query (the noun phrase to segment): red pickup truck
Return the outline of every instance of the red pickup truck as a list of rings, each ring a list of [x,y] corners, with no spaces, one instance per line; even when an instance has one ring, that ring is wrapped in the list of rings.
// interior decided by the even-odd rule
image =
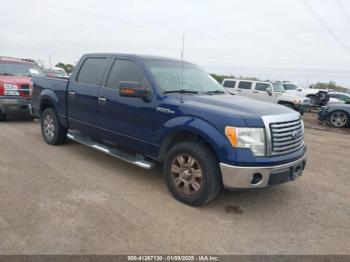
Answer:
[[[41,69],[36,64],[22,59],[7,57],[0,56],[0,121],[5,121],[7,118],[7,113],[11,111],[27,110],[30,109],[30,101],[32,86],[31,76],[42,76],[44,75]]]

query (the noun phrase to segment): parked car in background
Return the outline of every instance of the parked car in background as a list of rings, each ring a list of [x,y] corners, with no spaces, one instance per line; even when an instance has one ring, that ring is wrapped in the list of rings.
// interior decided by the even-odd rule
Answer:
[[[274,82],[260,81],[247,80],[239,79],[224,79],[222,83],[226,90],[232,94],[236,95],[240,95],[267,102],[274,103],[286,106],[295,110],[302,114],[310,109],[310,99],[301,97],[290,93],[286,93],[281,83]]]
[[[69,78],[69,76],[64,69],[56,67],[54,68],[48,69],[44,69],[43,71],[45,75],[49,77],[64,78]]]
[[[302,174],[306,164],[303,121],[299,113],[285,107],[228,94],[222,86],[196,65],[178,60],[160,57],[119,54],[89,54],[82,57],[68,80],[43,77],[35,77],[32,101],[34,114],[41,118],[41,129],[44,140],[51,145],[64,144],[66,137],[143,168],[150,169],[157,162],[163,163],[164,179],[170,191],[176,199],[190,205],[196,206],[204,204],[216,197],[223,186],[227,188],[261,188],[294,180]]]
[[[333,92],[333,91],[328,93],[330,97],[328,104],[341,103],[350,103],[350,94],[339,92]]]
[[[283,82],[282,84],[286,92],[292,94],[297,95],[302,97],[306,97],[310,99],[310,104],[313,106],[319,106],[326,105],[328,101],[329,97],[327,97],[326,93],[328,92],[327,90],[306,88],[296,83],[288,82]]]
[[[30,100],[32,88],[31,76],[43,76],[42,70],[34,63],[24,60],[16,58],[8,57],[0,57],[0,121],[6,121],[8,112],[13,111],[24,110],[28,110],[30,106]]]
[[[350,113],[350,104],[332,104],[321,108],[321,109],[318,113],[318,119],[322,121],[326,121],[331,125],[338,128],[349,127]]]

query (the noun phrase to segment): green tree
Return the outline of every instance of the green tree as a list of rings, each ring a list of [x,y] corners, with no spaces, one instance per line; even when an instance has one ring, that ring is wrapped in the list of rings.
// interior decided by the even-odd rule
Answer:
[[[67,64],[60,62],[54,66],[57,67],[64,69],[68,75],[69,74],[72,73],[75,67],[75,66],[71,64]]]

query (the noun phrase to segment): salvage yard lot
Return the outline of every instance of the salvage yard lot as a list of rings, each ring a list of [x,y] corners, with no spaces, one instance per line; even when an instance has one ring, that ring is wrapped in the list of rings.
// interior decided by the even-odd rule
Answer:
[[[0,254],[159,254],[160,250],[164,254],[340,254],[350,254],[350,166],[350,133],[346,131],[335,131],[308,119],[315,118],[310,114],[306,114],[306,141],[308,148],[308,165],[302,177],[294,182],[271,188],[254,191],[231,192],[225,191],[215,200],[208,205],[198,208],[189,207],[176,201],[167,190],[159,171],[145,171],[109,156],[73,142],[57,147],[46,145],[41,136],[39,123],[26,119],[14,119],[0,125]]]

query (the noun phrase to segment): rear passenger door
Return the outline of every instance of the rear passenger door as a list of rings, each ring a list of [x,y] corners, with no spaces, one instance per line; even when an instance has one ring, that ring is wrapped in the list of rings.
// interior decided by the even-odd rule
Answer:
[[[239,81],[237,88],[237,90],[236,90],[238,95],[244,95],[242,96],[252,97],[252,82],[250,81]]]
[[[256,82],[253,93],[255,99],[267,102],[276,103],[277,103],[276,98],[277,97],[273,95],[273,92],[271,96],[267,91],[267,89],[270,88],[272,93],[273,91],[271,84],[267,83]]]
[[[67,111],[69,123],[71,129],[77,129],[90,135],[97,123],[97,101],[99,90],[101,86],[106,69],[108,60],[107,57],[87,57],[82,63],[82,65],[76,77],[70,80],[68,88],[67,101]]]
[[[142,86],[151,88],[142,68],[136,60],[122,59],[115,59],[112,65],[108,78],[106,86],[101,88],[99,93],[98,112],[98,125],[104,131],[103,139],[112,144],[121,145],[128,148],[142,153],[156,152],[157,148],[150,140],[155,114],[155,109],[153,100],[147,102],[141,98],[127,97],[121,97],[119,94],[119,83],[122,81],[140,82]]]

